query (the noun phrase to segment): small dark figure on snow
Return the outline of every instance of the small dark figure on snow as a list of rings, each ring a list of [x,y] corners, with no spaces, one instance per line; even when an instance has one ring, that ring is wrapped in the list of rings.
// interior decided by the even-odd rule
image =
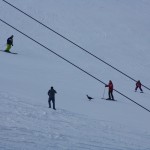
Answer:
[[[13,46],[13,38],[14,36],[13,35],[7,39],[7,46],[5,52],[9,52],[10,53],[11,46]]]
[[[51,88],[48,92],[49,98],[48,100],[49,108],[51,108],[51,100],[53,104],[53,109],[56,110],[55,105],[55,94],[57,93],[52,86]]]
[[[107,86],[106,84],[105,87],[108,87],[108,94],[109,98],[106,100],[114,100],[113,91],[113,84],[111,80],[110,80]]]
[[[136,83],[135,92],[136,92],[138,88],[139,88],[142,93],[143,93],[143,91],[141,87],[142,85],[139,79]]]
[[[95,99],[87,95],[87,98],[90,100]]]

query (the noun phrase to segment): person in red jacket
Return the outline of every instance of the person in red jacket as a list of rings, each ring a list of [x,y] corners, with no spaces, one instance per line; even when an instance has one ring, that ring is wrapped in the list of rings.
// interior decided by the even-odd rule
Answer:
[[[142,93],[143,93],[143,91],[141,87],[142,85],[139,79],[136,83],[135,92],[136,92],[138,88],[139,88]]]
[[[114,100],[113,91],[113,84],[111,80],[110,80],[108,85],[105,85],[105,87],[108,87],[108,95],[110,97],[106,100]]]

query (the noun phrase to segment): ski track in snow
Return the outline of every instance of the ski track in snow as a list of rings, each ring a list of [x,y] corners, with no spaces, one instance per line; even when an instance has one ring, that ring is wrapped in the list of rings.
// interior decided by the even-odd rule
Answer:
[[[132,130],[120,124],[116,124],[112,122],[101,120],[90,119],[86,116],[73,113],[60,109],[55,111],[46,107],[34,105],[26,102],[26,100],[16,96],[11,95],[5,92],[0,92],[0,97],[1,105],[0,116],[1,120],[0,125],[0,149],[5,150],[21,150],[19,149],[27,150],[31,149],[40,150],[42,149],[47,150],[51,149],[72,150],[127,150],[125,149],[134,150],[147,150],[150,148],[149,139],[150,135],[146,135],[146,134],[136,130]]]

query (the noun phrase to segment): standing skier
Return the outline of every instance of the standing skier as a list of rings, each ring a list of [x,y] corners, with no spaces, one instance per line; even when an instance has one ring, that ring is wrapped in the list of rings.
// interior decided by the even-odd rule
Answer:
[[[13,46],[13,38],[14,36],[13,35],[7,39],[7,46],[5,52],[9,52],[10,53],[11,46]]]
[[[136,83],[135,92],[136,92],[139,87],[140,90],[142,94],[143,92],[143,91],[141,87],[142,85],[139,79]]]
[[[108,94],[109,98],[106,99],[109,100],[114,100],[113,91],[113,84],[111,80],[110,80],[107,86],[106,84],[105,87],[108,87]]]
[[[55,105],[55,94],[57,93],[52,86],[51,88],[48,92],[49,98],[48,100],[49,108],[51,108],[51,100],[53,104],[53,109],[56,110]]]

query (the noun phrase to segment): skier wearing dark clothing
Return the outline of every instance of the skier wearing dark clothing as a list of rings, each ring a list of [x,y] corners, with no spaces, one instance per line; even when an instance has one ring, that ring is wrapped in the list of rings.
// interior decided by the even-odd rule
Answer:
[[[110,80],[108,85],[105,85],[105,87],[108,87],[108,95],[110,97],[106,100],[114,100],[113,91],[113,84],[111,80]]]
[[[7,46],[5,52],[10,52],[11,46],[13,46],[13,38],[14,36],[13,35],[7,39]]]
[[[135,92],[136,92],[138,88],[139,88],[142,93],[143,93],[143,91],[141,87],[142,85],[139,79],[136,83]]]
[[[55,105],[55,94],[57,93],[52,86],[51,88],[48,92],[49,98],[48,100],[49,108],[51,108],[51,100],[53,104],[53,109],[56,110]]]

